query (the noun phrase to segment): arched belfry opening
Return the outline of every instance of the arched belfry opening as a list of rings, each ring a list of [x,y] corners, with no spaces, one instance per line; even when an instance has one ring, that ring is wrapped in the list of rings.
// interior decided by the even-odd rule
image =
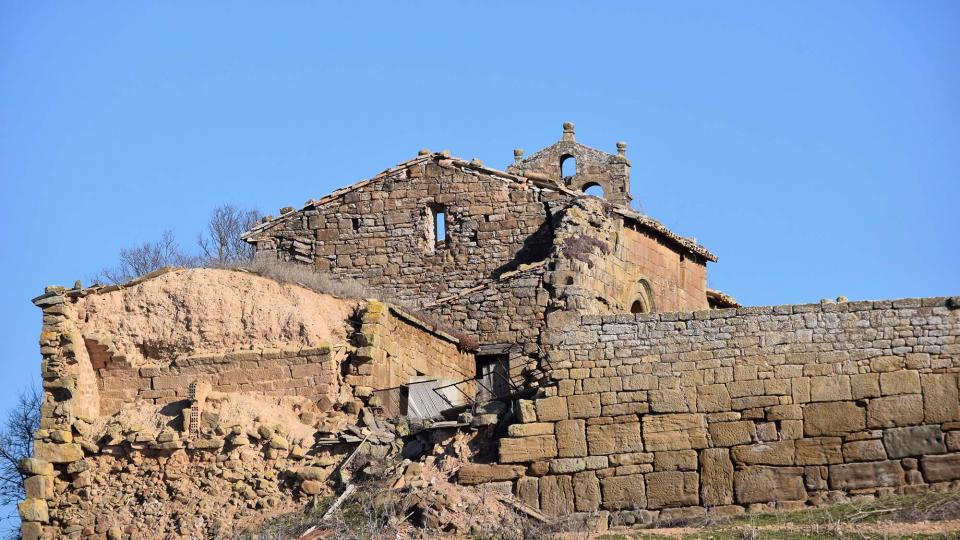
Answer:
[[[583,192],[587,195],[594,196],[600,198],[604,198],[604,192],[603,188],[600,184],[594,183],[589,183],[583,186]]]
[[[560,174],[561,178],[570,178],[576,175],[576,158],[571,155],[565,155],[560,157]]]
[[[602,187],[602,193],[588,192],[612,203],[629,206],[632,199],[629,188],[630,162],[626,156],[626,142],[616,142],[616,153],[609,153],[577,142],[573,122],[565,122],[561,139],[553,144],[536,152],[525,158],[522,150],[514,149],[514,162],[507,168],[508,172],[540,181],[551,181],[569,189],[586,191],[588,184],[596,184]]]

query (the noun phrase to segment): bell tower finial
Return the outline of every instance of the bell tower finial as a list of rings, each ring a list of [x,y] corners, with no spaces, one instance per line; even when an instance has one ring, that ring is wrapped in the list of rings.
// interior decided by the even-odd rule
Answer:
[[[570,122],[563,122],[563,134],[561,140],[566,141],[575,141],[574,128],[574,123]]]

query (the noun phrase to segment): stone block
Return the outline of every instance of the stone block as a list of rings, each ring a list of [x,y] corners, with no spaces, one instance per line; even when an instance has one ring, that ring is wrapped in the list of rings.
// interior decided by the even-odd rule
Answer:
[[[21,520],[25,522],[47,522],[49,519],[47,502],[45,500],[37,499],[27,499],[17,504]]]
[[[651,410],[658,413],[680,413],[693,411],[696,407],[696,392],[688,388],[682,388],[678,389],[667,389],[653,390],[649,391],[649,402]]]
[[[648,451],[657,451],[695,449],[708,447],[708,441],[705,418],[703,414],[663,414],[661,415],[643,415],[643,430],[644,442]]]
[[[802,408],[800,405],[792,404],[788,404],[786,405],[778,405],[771,407],[767,410],[766,416],[767,420],[773,421],[794,420],[803,420]]]
[[[920,461],[924,477],[929,483],[946,482],[960,480],[960,454],[953,454],[932,456],[924,456]]]
[[[601,482],[601,489],[603,497],[602,504],[603,508],[611,510],[634,509],[642,509],[647,507],[645,484],[643,475],[638,474],[634,475],[605,477]]]
[[[535,461],[557,457],[558,451],[556,438],[552,435],[542,435],[538,436],[500,439],[500,463],[514,463]]]
[[[636,422],[629,423],[586,426],[587,440],[590,455],[606,455],[620,453],[640,452],[644,450],[640,424]]]
[[[870,440],[855,441],[844,443],[842,449],[845,462],[854,462],[877,461],[886,460],[887,456],[882,441],[878,439],[868,439]]]
[[[879,376],[877,373],[853,374],[850,379],[852,399],[857,400],[867,398],[880,397]]]
[[[51,443],[40,441],[35,441],[34,454],[36,458],[52,463],[69,463],[83,459],[84,455],[81,445],[77,443]]]
[[[537,418],[536,407],[533,401],[529,400],[517,400],[516,405],[517,405],[515,413],[519,422],[524,423],[530,423],[537,422]]]
[[[811,438],[799,439],[795,441],[796,455],[796,465],[826,465],[830,464],[843,463],[843,457],[841,449],[841,439],[837,437],[823,437],[819,438]]]
[[[580,457],[578,458],[558,458],[554,459],[549,462],[549,472],[552,474],[569,474],[584,471],[586,468],[585,458]]]
[[[43,526],[37,522],[30,522],[22,521],[20,531],[22,540],[43,540]]]
[[[920,393],[920,378],[918,372],[913,370],[901,370],[897,371],[881,373],[879,377],[880,381],[881,392],[882,396]]]
[[[790,465],[794,464],[795,455],[794,440],[785,440],[787,441],[769,442],[765,442],[749,445],[734,446],[731,450],[731,455],[734,462],[738,464],[751,465]]]
[[[702,450],[700,456],[701,502],[706,506],[714,506],[729,505],[733,503],[733,483],[734,471],[732,462],[729,456],[729,451],[725,448],[712,448]]]
[[[699,480],[699,475],[693,472],[666,471],[646,474],[646,489],[647,507],[657,509],[667,507],[698,505],[699,500],[698,494]]]
[[[557,396],[535,400],[537,417],[540,422],[555,422],[560,420],[564,420],[569,418],[567,402],[567,398]]]
[[[654,469],[657,471],[674,471],[679,470],[684,471],[693,471],[697,469],[698,456],[696,450],[680,450],[678,451],[668,451],[656,452],[654,455]]]
[[[883,443],[889,458],[896,459],[911,456],[918,456],[934,454],[942,454],[946,452],[943,433],[938,425],[922,426],[888,429],[883,432]]]
[[[898,487],[904,485],[904,471],[898,461],[884,461],[880,462],[859,463],[835,465],[829,467],[829,484],[832,489],[847,490],[882,487]]]
[[[713,446],[722,447],[726,447],[750,443],[758,440],[754,421],[745,420],[747,421],[721,422],[709,424],[709,432]]]
[[[27,474],[34,475],[42,475],[49,476],[53,475],[54,468],[52,464],[47,462],[44,460],[36,458],[26,458],[20,461],[20,469]]]
[[[519,500],[531,507],[536,509],[540,509],[539,492],[539,479],[534,477],[522,477],[517,480],[516,487],[516,494]]]
[[[508,436],[515,437],[519,437],[539,435],[546,435],[554,433],[555,423],[522,423],[509,425],[507,431]]]
[[[526,467],[521,465],[476,464],[472,463],[466,463],[459,468],[458,477],[458,483],[465,485],[472,485],[490,482],[496,482],[516,479],[523,475]]]
[[[832,375],[828,376],[811,377],[810,382],[810,400],[814,402],[827,402],[848,400],[852,398],[849,376],[845,375]]]
[[[725,412],[730,410],[731,398],[729,393],[725,384],[713,384],[709,385],[704,385],[697,387],[697,410],[700,412]]]
[[[583,472],[573,475],[573,485],[575,500],[575,507],[578,512],[591,512],[599,510],[601,501],[600,482],[595,473],[591,472]]]
[[[922,396],[916,394],[892,396],[872,399],[867,403],[867,426],[871,428],[880,428],[920,424],[923,420],[923,407]]]
[[[567,403],[570,418],[588,418],[600,416],[601,410],[600,394],[592,393],[594,394],[574,395],[567,397]]]
[[[926,423],[940,423],[960,420],[960,389],[958,389],[958,373],[939,373],[935,374],[921,374],[921,385],[923,389],[923,397],[924,419]]]
[[[827,402],[809,403],[804,406],[804,434],[808,436],[839,435],[846,433],[863,430],[866,425],[864,409],[852,402],[839,401],[835,402]]]
[[[545,476],[539,479],[540,503],[540,511],[549,516],[564,516],[574,512],[574,497],[572,477],[563,475],[561,476]]]
[[[556,434],[558,450],[558,456],[563,457],[583,457],[588,455],[588,450],[585,432],[585,422],[581,419],[565,420],[556,423]]]
[[[738,504],[762,503],[780,500],[802,500],[806,498],[803,480],[803,468],[795,467],[749,466],[734,472],[734,490]]]
[[[37,475],[29,477],[24,480],[24,491],[28,499],[37,499],[48,500],[52,499],[54,495],[53,488],[53,480],[52,476]]]

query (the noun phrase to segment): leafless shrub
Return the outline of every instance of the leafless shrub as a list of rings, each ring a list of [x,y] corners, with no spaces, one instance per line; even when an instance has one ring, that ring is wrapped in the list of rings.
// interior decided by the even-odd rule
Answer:
[[[590,257],[596,250],[605,255],[609,253],[609,246],[604,242],[593,237],[582,234],[578,234],[569,237],[563,241],[563,254],[567,257],[587,264],[589,268],[593,268],[593,262]]]
[[[252,260],[255,249],[253,245],[248,243],[241,239],[241,234],[255,226],[261,216],[258,210],[243,210],[231,205],[225,205],[215,208],[207,224],[206,231],[198,235],[198,245],[201,251],[200,257],[204,266],[219,267],[225,267]]]
[[[307,265],[277,261],[254,260],[248,263],[237,265],[236,268],[274,279],[281,282],[297,284],[315,291],[343,298],[362,299],[376,297],[375,293],[359,282],[348,278],[336,278],[328,274],[318,271]]]
[[[171,266],[194,266],[196,262],[194,258],[183,253],[175,239],[172,231],[168,230],[162,234],[160,240],[153,242],[145,242],[138,246],[130,248],[124,248],[120,250],[120,264],[114,268],[105,268],[92,278],[93,283],[123,283],[161,268]]]
[[[0,428],[0,505],[9,511],[14,508],[13,504],[25,498],[24,483],[26,476],[20,466],[21,460],[33,456],[33,432],[39,428],[40,408],[43,399],[40,390],[31,386],[20,393],[17,403],[7,412],[5,422]],[[0,516],[0,522],[18,524],[16,511]]]

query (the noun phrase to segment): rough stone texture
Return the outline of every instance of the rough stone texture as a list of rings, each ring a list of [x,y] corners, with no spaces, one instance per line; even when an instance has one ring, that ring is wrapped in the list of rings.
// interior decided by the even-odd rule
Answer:
[[[647,508],[644,475],[636,474],[635,475],[617,476],[605,478],[601,481],[603,500],[602,507],[610,510]]]
[[[808,501],[821,505],[828,490],[845,491],[847,496],[876,495],[911,484],[953,481],[960,440],[956,418],[960,357],[955,343],[960,335],[960,317],[941,299],[912,299],[893,302],[866,302],[715,310],[708,312],[644,315],[554,315],[541,339],[546,355],[555,362],[550,375],[568,402],[593,403],[577,396],[599,396],[602,414],[586,418],[587,455],[607,458],[613,477],[601,471],[601,508],[613,510],[678,506],[725,506]],[[627,498],[620,486],[631,481],[635,491],[643,478],[645,505]],[[697,474],[695,498],[679,488],[684,473]],[[642,446],[617,444],[619,432],[642,437]]]
[[[701,481],[701,494],[702,503],[706,506],[716,506],[729,505],[733,503],[733,488],[734,468],[729,456],[729,451],[724,448],[713,448],[703,450],[700,457],[701,469],[700,477]]]
[[[334,417],[350,415],[379,439],[371,409],[390,415],[402,413],[402,387],[420,377],[453,382],[472,397],[477,358],[464,349],[505,360],[506,378],[526,391],[499,446],[499,464],[464,464],[460,481],[510,493],[551,515],[612,510],[614,521],[703,516],[707,505],[733,514],[762,506],[783,507],[880,494],[954,480],[960,448],[959,315],[953,299],[935,298],[744,308],[706,309],[736,303],[706,289],[706,262],[717,260],[705,248],[626,207],[629,165],[622,146],[614,156],[575,143],[571,125],[560,142],[503,171],[429,152],[369,179],[267,220],[246,235],[261,262],[294,261],[415,306],[418,313],[373,301],[343,301],[257,276],[221,270],[162,272],[120,287],[70,290],[53,286],[34,301],[44,312],[40,346],[45,395],[25,502],[23,536],[217,536],[268,511],[293,511],[324,491],[336,460],[332,454],[314,453],[313,443],[345,428]],[[224,404],[244,402],[239,397],[286,408],[283,422],[235,422]],[[508,406],[498,401],[473,419],[473,427],[505,421]],[[591,182],[607,188],[606,201],[581,195]],[[174,411],[139,426],[137,411]],[[561,177],[560,160],[577,158],[575,174]],[[437,239],[434,219],[445,215],[447,236]],[[159,516],[142,501],[164,498]],[[431,446],[415,440],[409,455]]]
[[[795,467],[782,467],[754,466],[737,470],[734,474],[734,482],[736,498],[739,503],[744,504],[767,502],[779,500],[804,500],[806,496],[802,477],[803,469]]]
[[[890,458],[899,458],[911,456],[920,456],[930,454],[941,454],[946,452],[943,435],[939,426],[933,425],[929,426],[923,426],[889,429],[884,431],[883,443]]]
[[[831,488],[844,490],[883,487],[898,487],[904,484],[904,472],[898,461],[885,461],[883,462],[857,463],[853,464],[835,465],[830,467],[829,480]]]

